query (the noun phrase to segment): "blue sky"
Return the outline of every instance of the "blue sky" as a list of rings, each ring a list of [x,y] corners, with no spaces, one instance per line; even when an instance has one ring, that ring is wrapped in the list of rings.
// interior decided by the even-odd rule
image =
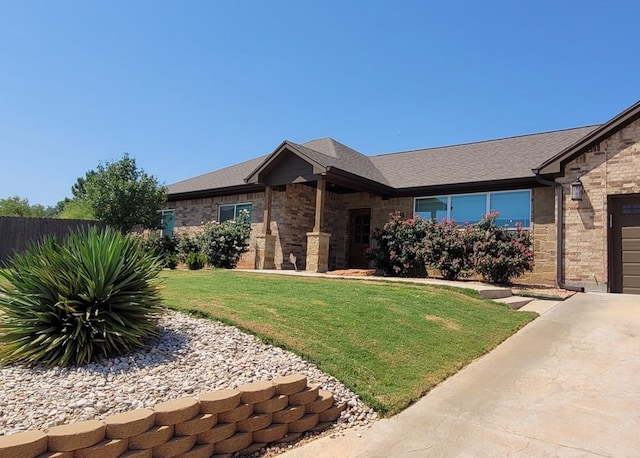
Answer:
[[[120,158],[126,151],[149,173],[168,184],[271,152],[284,139],[300,142],[329,136],[367,155],[474,141],[595,124],[604,122],[640,99],[640,62],[638,48],[639,1],[446,1],[276,1],[62,1],[0,0],[0,198],[18,195],[48,206],[69,195],[74,180],[102,161]]]

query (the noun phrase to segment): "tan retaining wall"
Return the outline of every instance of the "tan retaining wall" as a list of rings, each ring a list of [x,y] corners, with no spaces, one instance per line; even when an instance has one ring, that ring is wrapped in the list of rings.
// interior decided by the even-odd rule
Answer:
[[[269,381],[256,382],[240,386],[235,390],[230,389],[199,394],[198,399],[186,397],[157,404],[154,409],[139,409],[109,416],[103,421],[94,420],[53,427],[48,432],[30,431],[0,437],[0,458],[72,457],[78,458],[145,457],[191,457],[230,456],[234,453],[252,454],[272,443],[284,443],[296,440],[305,432],[324,430],[339,417],[346,405],[335,405],[333,394],[308,384],[305,375],[294,374]]]

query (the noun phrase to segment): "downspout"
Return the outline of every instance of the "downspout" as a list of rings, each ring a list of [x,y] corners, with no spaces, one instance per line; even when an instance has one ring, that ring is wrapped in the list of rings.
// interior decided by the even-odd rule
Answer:
[[[563,188],[562,184],[555,181],[548,180],[539,176],[539,169],[533,169],[537,182],[543,185],[549,186],[553,186],[555,190],[556,204],[556,283],[558,287],[569,291],[584,292],[584,288],[574,286],[566,285],[563,280],[563,264],[564,266],[563,255]]]

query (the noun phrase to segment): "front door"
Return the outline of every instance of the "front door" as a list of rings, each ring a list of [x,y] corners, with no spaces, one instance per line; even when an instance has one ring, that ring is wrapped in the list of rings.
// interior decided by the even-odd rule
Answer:
[[[611,206],[610,218],[610,235],[611,239],[610,250],[610,288],[611,292],[630,294],[640,294],[640,195],[633,195],[629,196],[616,196],[611,198],[609,202]]]
[[[371,208],[359,209],[349,210],[349,240],[348,263],[348,268],[368,268],[369,262],[366,258],[365,253],[370,245],[371,217]]]

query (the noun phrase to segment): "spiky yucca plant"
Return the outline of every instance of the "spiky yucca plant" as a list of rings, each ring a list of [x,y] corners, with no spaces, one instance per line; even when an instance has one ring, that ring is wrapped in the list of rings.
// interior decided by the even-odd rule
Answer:
[[[116,230],[93,228],[72,233],[61,242],[48,238],[13,257],[6,269],[0,271],[9,284],[0,285],[0,361],[4,363],[23,363],[31,365],[61,366],[86,364],[101,356],[116,356],[142,346],[149,337],[156,334],[156,316],[161,302],[157,279],[161,267],[157,258],[142,247],[139,241]]]

